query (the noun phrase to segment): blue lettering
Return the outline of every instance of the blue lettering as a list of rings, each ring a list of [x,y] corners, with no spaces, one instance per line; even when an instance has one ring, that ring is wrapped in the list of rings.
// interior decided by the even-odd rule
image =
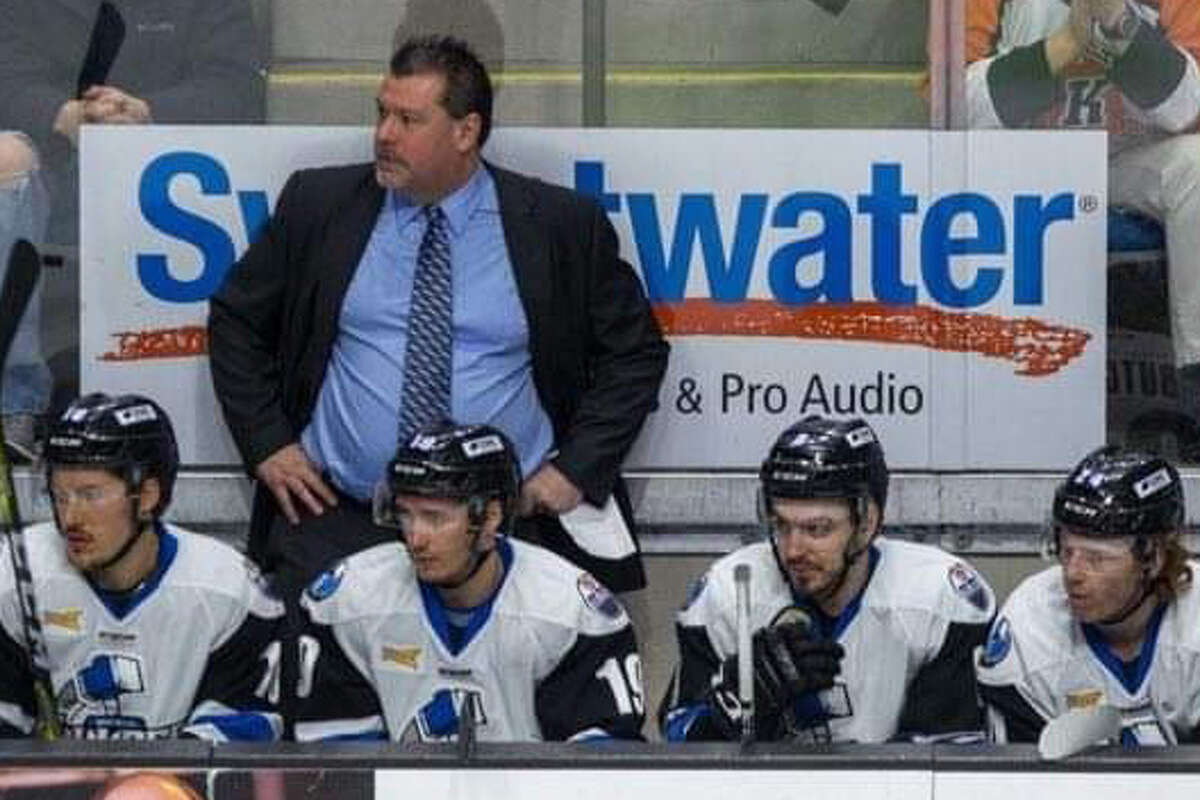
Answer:
[[[185,303],[205,300],[215,292],[234,259],[234,246],[228,234],[217,224],[176,206],[169,196],[169,185],[178,175],[194,175],[205,195],[227,195],[231,192],[229,177],[222,165],[210,156],[195,152],[173,152],[158,157],[144,170],[139,189],[139,201],[142,213],[149,224],[162,233],[193,245],[201,252],[203,265],[199,275],[191,280],[180,280],[171,275],[165,254],[138,254],[137,269],[140,280],[151,295],[169,302]],[[243,214],[255,204],[243,202]]]
[[[768,274],[771,291],[780,302],[795,305],[816,302],[823,298],[831,302],[852,302],[851,238],[851,218],[849,208],[837,195],[814,192],[799,192],[787,196],[777,205],[771,223],[776,227],[796,227],[801,216],[806,213],[816,213],[822,217],[824,224],[819,234],[783,245],[770,257]],[[822,280],[813,286],[800,286],[796,273],[799,262],[804,258],[818,253],[824,253]]]
[[[594,197],[604,210],[611,213],[616,213],[620,211],[620,194],[606,193],[604,189],[604,167],[603,162],[595,161],[577,161],[575,165],[575,189],[582,194]]]
[[[947,196],[938,200],[929,208],[921,231],[922,275],[930,295],[941,304],[954,308],[967,308],[981,305],[992,299],[998,291],[1003,280],[1003,268],[987,267],[978,269],[975,281],[964,289],[954,284],[950,271],[950,255],[999,254],[1005,251],[1004,224],[1000,211],[992,201],[983,195],[972,193],[961,193]],[[964,237],[952,236],[950,232],[955,218],[960,215],[974,216],[976,232],[974,236]]]
[[[717,220],[713,194],[681,194],[670,255],[664,255],[661,232],[654,196],[650,194],[632,193],[627,196],[636,244],[651,301],[676,301],[683,300],[695,238],[699,238],[712,300],[735,303],[745,299],[750,275],[756,255],[766,209],[767,196],[762,194],[741,195],[732,247],[727,261],[720,226]]]
[[[793,192],[781,198],[771,211],[770,224],[777,229],[799,228],[805,214],[820,215],[821,230],[780,246],[767,257],[767,282],[773,298],[788,305],[854,302],[853,239],[856,212],[870,219],[870,286],[874,301],[895,304],[918,303],[920,285],[934,302],[950,308],[973,308],[990,302],[1001,292],[1009,266],[1001,257],[996,263],[974,267],[971,275],[953,271],[956,256],[1005,256],[1010,249],[1004,214],[993,198],[970,191],[935,198],[920,218],[920,284],[905,283],[902,261],[905,215],[920,215],[918,195],[904,191],[901,163],[872,164],[870,193],[857,194],[855,210],[840,195],[816,191]],[[657,211],[659,196],[649,192],[616,193],[605,187],[604,161],[580,161],[575,164],[576,189],[595,197],[607,213],[620,213],[625,199],[641,271],[652,303],[684,300],[697,240],[703,260],[711,299],[721,302],[745,301],[770,200],[765,193],[740,194],[731,245],[727,252],[713,192],[681,193],[669,250],[664,247],[665,232]],[[1018,195],[1013,198],[1012,303],[1026,305],[1043,303],[1046,233],[1055,222],[1074,219],[1075,195],[1063,191],[1046,200],[1042,195]],[[800,278],[801,265],[810,258],[820,258],[820,277],[805,284]]]
[[[904,284],[901,278],[901,215],[917,213],[917,195],[902,193],[901,165],[892,163],[872,165],[872,194],[858,196],[858,212],[872,216],[871,236],[872,246],[872,289],[877,299],[883,303],[911,304],[917,301],[917,287]]]
[[[269,209],[266,192],[260,191],[238,191],[237,195],[248,244],[253,244],[265,229],[269,216]]]
[[[1047,227],[1054,222],[1074,219],[1075,197],[1070,193],[1061,193],[1054,196],[1047,204],[1043,205],[1041,195],[1018,195],[1015,202],[1014,287],[1014,304],[1039,304],[1043,302],[1043,276],[1045,233]]]

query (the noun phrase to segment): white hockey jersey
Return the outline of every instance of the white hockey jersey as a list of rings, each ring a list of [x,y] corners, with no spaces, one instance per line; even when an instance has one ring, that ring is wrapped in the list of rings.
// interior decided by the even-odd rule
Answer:
[[[1176,600],[1160,608],[1151,619],[1139,658],[1127,665],[1111,651],[1094,626],[1079,623],[1071,615],[1061,577],[1061,567],[1055,566],[1026,579],[1013,591],[992,628],[985,648],[978,655],[977,671],[981,693],[987,703],[992,737],[997,741],[1035,741],[1046,722],[1072,708],[1085,708],[1104,703],[1121,710],[1125,721],[1123,738],[1126,743],[1153,744],[1194,740],[1200,717],[1200,590],[1191,585]],[[1200,564],[1190,564],[1195,574],[1200,575]]]
[[[1139,69],[1119,68],[1115,71],[1094,58],[1081,58],[1057,76],[1057,86],[1044,102],[1034,103],[1031,98],[1040,91],[1033,85],[1033,76],[1024,69],[995,69],[996,60],[1039,42],[1068,21],[1069,5],[1062,0],[968,0],[966,41],[967,61],[966,83],[969,127],[988,128],[1019,126],[1074,129],[1107,128],[1113,150],[1196,128],[1200,105],[1200,5],[1191,0],[1137,0],[1136,9],[1154,35],[1145,41],[1161,47],[1143,46],[1131,58],[1142,60]],[[1032,114],[1018,121],[1013,117]],[[1146,68],[1151,62],[1161,68]]]
[[[991,588],[970,565],[935,547],[877,537],[869,550],[870,572],[866,587],[836,619],[825,618],[825,635],[840,642],[846,651],[834,689],[821,694],[827,706],[840,715],[828,720],[834,741],[882,742],[893,738],[979,730],[982,720],[975,692],[971,658],[974,648],[983,642],[996,603]],[[734,567],[743,563],[751,566],[751,631],[768,626],[781,609],[794,605],[806,606],[816,620],[823,616],[793,591],[780,568],[769,541],[745,546],[719,560],[693,586],[687,604],[676,616],[681,661],[660,714],[660,726],[668,740],[713,738],[711,726],[697,723],[712,713],[705,696],[717,677],[721,661],[736,654],[736,612]]]
[[[259,572],[238,552],[212,538],[162,524],[157,569],[133,592],[114,596],[98,590],[69,562],[55,525],[46,522],[26,529],[24,538],[49,659],[57,709],[67,735],[80,738],[148,739],[192,735],[211,740],[277,740],[282,734],[282,721],[277,711],[280,639],[284,617],[283,603],[266,593]],[[0,548],[0,735],[29,735],[33,726],[33,699],[20,609],[6,542]]]
[[[630,621],[619,601],[590,575],[538,546],[501,537],[497,544],[506,572],[493,598],[471,612],[464,631],[455,635],[437,590],[418,581],[406,551],[397,543],[382,544],[352,556],[313,581],[300,602],[309,619],[299,645],[301,660],[297,740],[386,737],[403,741],[454,741],[465,704],[470,704],[478,739],[494,741],[572,740],[603,737],[638,738],[644,714],[641,666]]]

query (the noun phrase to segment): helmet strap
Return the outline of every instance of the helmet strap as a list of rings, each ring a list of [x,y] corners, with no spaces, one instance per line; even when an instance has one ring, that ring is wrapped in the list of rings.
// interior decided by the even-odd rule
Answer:
[[[824,593],[825,597],[832,598],[838,594],[845,584],[853,567],[868,550],[873,536],[867,535],[864,542],[855,547],[856,540],[867,522],[866,503],[864,498],[860,497],[851,500],[851,513],[852,519],[855,523],[853,536],[843,553],[843,563],[838,575],[831,588]]]
[[[1115,614],[1095,624],[1109,626],[1120,624],[1141,608],[1144,603],[1154,592],[1154,579],[1151,575],[1152,565],[1151,561],[1154,557],[1155,549],[1140,535],[1134,546],[1134,550],[1141,562],[1142,571],[1140,589],[1133,600]]]
[[[144,534],[147,529],[153,525],[153,520],[142,520],[140,512],[140,496],[133,496],[131,500],[130,519],[134,532],[119,549],[114,555],[94,569],[98,571],[106,570],[116,565],[126,557]]]
[[[471,537],[471,552],[473,561],[464,578],[452,582],[448,581],[435,584],[439,589],[454,590],[465,585],[475,577],[486,563],[490,554],[494,552],[494,547],[484,548],[480,545],[486,520],[487,498],[473,497],[468,500],[468,532]]]

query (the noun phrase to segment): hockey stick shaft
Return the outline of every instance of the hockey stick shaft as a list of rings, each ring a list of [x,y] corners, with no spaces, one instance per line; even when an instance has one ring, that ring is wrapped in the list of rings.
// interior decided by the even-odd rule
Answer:
[[[32,675],[35,704],[35,734],[39,739],[49,740],[58,738],[61,732],[54,701],[49,671],[49,661],[34,595],[32,579],[22,531],[23,527],[10,465],[3,445],[4,437],[2,418],[0,414],[0,524],[7,542],[20,608],[30,670]],[[21,239],[14,244],[9,254],[3,284],[0,288],[0,389],[9,352],[40,276],[41,262],[37,251],[28,241]]]
[[[754,700],[753,689],[754,683],[750,613],[750,566],[746,564],[738,564],[734,570],[734,576],[736,595],[736,620],[738,683],[738,697],[742,713],[742,743],[754,741]]]
[[[112,67],[124,41],[126,33],[125,23],[120,13],[112,3],[107,1],[101,3],[93,26],[84,60],[77,79],[77,97],[82,97],[89,87],[106,84]]]

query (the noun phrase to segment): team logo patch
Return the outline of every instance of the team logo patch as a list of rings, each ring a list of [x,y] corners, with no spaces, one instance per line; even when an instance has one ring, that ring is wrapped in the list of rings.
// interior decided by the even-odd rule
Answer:
[[[953,590],[965,599],[972,605],[982,611],[986,611],[988,607],[988,592],[978,573],[962,562],[956,562],[948,569],[948,579]]]
[[[381,648],[381,660],[386,665],[394,665],[406,671],[415,672],[420,671],[420,661],[423,649],[417,645],[385,645]]]
[[[994,667],[1004,660],[1010,651],[1012,642],[1010,624],[1006,617],[999,617],[992,627],[980,661],[981,666],[987,668]]]
[[[694,579],[689,586],[684,605],[683,610],[688,610],[699,598],[707,585],[707,572]]]
[[[504,446],[499,436],[492,434],[478,438],[464,441],[462,444],[462,448],[467,457],[474,459],[489,454],[503,451]]]
[[[60,629],[75,633],[83,632],[84,612],[78,607],[58,610],[47,610],[42,617],[46,626]]]
[[[1139,499],[1144,499],[1148,496],[1170,485],[1171,481],[1170,475],[1166,468],[1162,468],[1140,480],[1135,483],[1133,488]]]
[[[846,435],[846,441],[855,449],[877,441],[872,431],[869,427],[863,426],[850,431]]]
[[[582,573],[577,580],[577,588],[586,606],[610,619],[619,619],[624,613],[624,609],[613,594],[588,573]]]
[[[146,404],[131,406],[127,408],[119,409],[114,412],[114,417],[120,426],[128,426],[157,419],[157,414],[153,406]]]
[[[1090,688],[1088,689],[1077,690],[1067,693],[1066,700],[1068,709],[1088,709],[1095,708],[1099,706],[1104,696],[1103,690],[1096,688]]]
[[[314,601],[323,601],[335,593],[344,578],[345,566],[344,562],[340,562],[332,568],[318,575],[306,589],[307,595]]]

